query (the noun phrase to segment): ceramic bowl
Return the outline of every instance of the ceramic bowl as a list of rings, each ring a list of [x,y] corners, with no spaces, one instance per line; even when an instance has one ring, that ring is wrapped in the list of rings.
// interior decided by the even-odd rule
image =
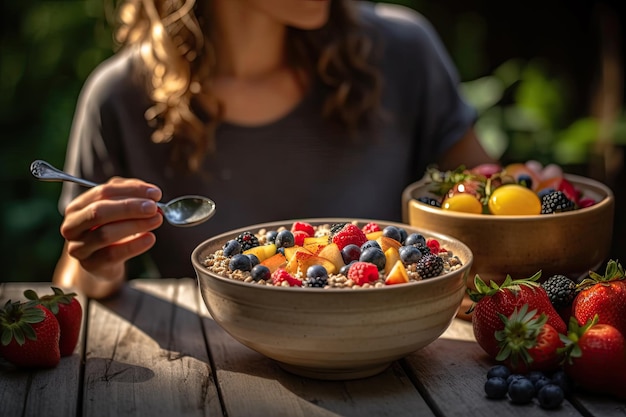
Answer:
[[[509,273],[513,278],[529,277],[541,270],[544,279],[554,274],[562,274],[577,279],[601,265],[609,255],[611,245],[614,209],[614,197],[612,191],[602,183],[585,177],[565,174],[566,178],[587,197],[595,199],[598,203],[589,207],[573,211],[548,215],[522,215],[501,216],[478,214],[469,214],[438,209],[418,202],[417,197],[428,195],[428,184],[425,179],[408,186],[403,193],[404,221],[414,227],[431,229],[459,239],[471,248],[474,259],[468,282],[473,288],[473,279],[476,273],[486,282],[493,280],[501,283]]]
[[[213,319],[227,332],[244,345],[276,361],[285,370],[303,376],[320,379],[341,380],[367,377],[383,371],[394,361],[431,343],[445,331],[455,316],[462,300],[473,257],[467,246],[456,239],[441,234],[420,230],[425,237],[434,237],[461,259],[463,266],[455,271],[422,281],[365,289],[337,289],[276,287],[246,283],[221,276],[208,270],[201,261],[220,248],[228,241],[244,231],[257,231],[261,229],[276,229],[281,226],[290,227],[294,220],[249,226],[211,238],[200,244],[192,253],[192,262],[196,272],[201,295]],[[315,225],[351,221],[356,219],[326,218],[301,220]],[[393,225],[404,227],[409,234],[418,230],[403,224],[376,221],[382,226]],[[372,220],[357,220],[361,226]]]

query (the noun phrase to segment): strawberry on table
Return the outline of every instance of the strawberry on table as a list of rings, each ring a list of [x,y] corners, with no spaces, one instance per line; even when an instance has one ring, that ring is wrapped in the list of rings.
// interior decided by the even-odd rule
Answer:
[[[57,319],[46,307],[32,302],[12,302],[10,299],[0,311],[0,355],[10,362],[18,366],[28,368],[48,368],[57,366],[60,361],[60,352],[59,348],[60,328]]]
[[[528,311],[528,304],[524,304],[518,311],[517,307],[509,317],[502,314],[498,314],[504,324],[504,329],[495,332],[495,338],[499,342],[500,350],[495,360],[505,362],[513,372],[523,374],[532,371],[552,372],[559,367],[563,355],[562,350],[564,346],[559,334],[547,321],[548,317],[545,313],[538,314],[537,310]]]
[[[580,290],[573,302],[572,307],[572,314],[578,321],[579,325],[583,325],[598,315],[598,323],[610,324],[616,328],[622,335],[626,335],[626,281],[623,266],[614,260],[610,260],[606,266],[605,275],[600,275],[591,271],[588,278],[584,279],[578,286]]]
[[[468,312],[472,314],[472,323],[474,334],[478,343],[489,356],[496,358],[500,349],[494,333],[505,328],[499,315],[510,316],[516,308],[520,308],[527,303],[530,310],[537,310],[538,314],[544,313],[547,317],[547,321],[559,334],[565,334],[567,330],[565,323],[553,306],[546,292],[537,281],[541,275],[540,271],[529,278],[513,280],[509,274],[500,286],[492,280],[489,287],[477,274],[474,281],[476,290],[468,289],[467,292],[474,303]]]
[[[31,290],[23,291],[26,298],[42,305],[48,309],[54,314],[60,325],[60,339],[59,343],[61,356],[68,356],[72,354],[77,344],[80,332],[82,317],[82,307],[74,292],[65,294],[61,289],[55,287],[51,287],[53,293],[39,297],[35,291]]]
[[[566,344],[567,359],[564,366],[565,373],[579,386],[589,391],[614,395],[621,398],[626,398],[626,392],[623,388],[626,384],[626,343],[623,335],[614,326],[598,323],[598,316],[596,316],[581,326],[574,317],[570,318],[568,336],[562,338]]]

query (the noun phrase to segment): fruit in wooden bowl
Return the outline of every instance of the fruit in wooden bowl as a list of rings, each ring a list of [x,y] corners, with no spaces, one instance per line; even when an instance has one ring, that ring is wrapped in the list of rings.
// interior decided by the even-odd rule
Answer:
[[[436,239],[437,243],[460,261],[455,268],[435,276],[416,280],[401,280],[406,273],[396,273],[402,269],[394,256],[394,244],[384,238],[379,240],[390,254],[385,260],[395,261],[390,269],[374,267],[374,279],[377,283],[340,287],[331,286],[317,287],[313,281],[305,285],[297,271],[302,267],[292,264],[291,274],[286,270],[288,262],[299,262],[297,253],[307,253],[301,250],[284,251],[287,257],[278,252],[259,262],[274,269],[273,278],[239,280],[238,273],[229,273],[220,268],[208,267],[210,260],[222,256],[225,245],[248,231],[261,234],[267,231],[289,230],[296,221],[292,220],[250,226],[211,238],[198,245],[192,254],[192,263],[196,271],[201,295],[213,319],[239,342],[276,361],[285,370],[308,377],[337,380],[361,378],[382,372],[394,361],[429,344],[442,334],[455,316],[465,292],[467,276],[472,264],[472,253],[462,242],[441,234],[416,229],[403,224],[376,222],[382,228],[393,226],[404,229],[407,234],[418,233],[429,239]],[[297,221],[318,227],[335,224],[350,223],[362,228],[373,221],[360,219],[323,218]],[[317,257],[324,250],[337,254],[332,242],[345,249],[350,243],[337,239],[329,243],[312,240],[308,242],[311,248],[321,244]],[[391,275],[397,282],[385,282]],[[310,260],[311,256],[303,256],[301,260]],[[368,243],[375,236],[368,234]],[[353,265],[370,263],[359,261]],[[327,255],[338,261],[336,255]],[[336,274],[331,272],[330,281]],[[294,252],[288,261],[289,252]]]
[[[530,277],[541,269],[544,280],[554,274],[562,274],[577,279],[601,265],[608,257],[611,245],[614,209],[614,197],[611,189],[599,182],[589,178],[565,174],[560,178],[542,180],[538,178],[529,179],[536,185],[526,188],[542,194],[540,188],[557,187],[562,183],[568,193],[575,191],[578,201],[576,207],[568,207],[566,211],[543,214],[493,215],[486,207],[482,214],[477,214],[443,209],[423,202],[429,198],[438,199],[442,198],[433,193],[431,178],[427,177],[407,187],[403,193],[404,221],[414,227],[435,230],[463,241],[473,252],[474,260],[468,284],[473,287],[473,277],[478,273],[485,283],[493,280],[501,284],[509,273],[515,278]],[[515,180],[528,180],[529,170],[517,165],[511,171],[515,171]],[[527,206],[536,211],[538,206],[534,203]],[[543,181],[547,181],[544,185],[538,186]]]

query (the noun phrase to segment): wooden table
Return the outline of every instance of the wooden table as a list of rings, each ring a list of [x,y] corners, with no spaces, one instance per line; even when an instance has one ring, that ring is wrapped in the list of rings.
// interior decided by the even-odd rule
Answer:
[[[507,400],[487,400],[482,389],[487,371],[492,363],[474,341],[470,324],[456,319],[440,338],[425,348],[395,363],[383,373],[366,379],[346,381],[321,381],[299,377],[285,372],[274,362],[235,341],[212,320],[200,298],[194,279],[174,280],[133,280],[115,297],[102,301],[80,299],[86,313],[80,343],[73,355],[63,358],[57,368],[30,372],[16,369],[0,360],[0,416],[168,416],[264,416],[395,416],[626,416],[626,404],[611,399],[577,393],[556,410],[544,410],[536,403],[521,406],[512,404]],[[50,283],[0,283],[0,301],[22,299],[23,290],[30,287],[41,293],[49,291]]]

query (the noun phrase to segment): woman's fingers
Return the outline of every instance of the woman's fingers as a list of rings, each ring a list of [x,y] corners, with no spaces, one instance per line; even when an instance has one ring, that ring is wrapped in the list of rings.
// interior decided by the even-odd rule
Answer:
[[[161,190],[157,187],[153,185],[137,179],[130,179],[115,177],[110,180],[106,183],[92,188],[77,196],[67,207],[66,212],[80,211],[96,201],[117,200],[130,198],[147,199],[154,201],[159,201],[162,196]]]
[[[115,267],[130,259],[147,251],[154,245],[156,239],[153,233],[149,232],[130,236],[118,243],[104,247],[92,253],[88,256],[84,257],[78,259],[83,269],[89,271],[93,274],[106,276],[110,268]],[[68,244],[68,253],[71,253]]]
[[[125,221],[148,219],[156,216],[158,212],[158,208],[156,204],[153,200],[133,198],[128,198],[123,200],[103,200],[94,202],[87,206],[79,210],[67,210],[65,218],[61,228],[61,233],[63,237],[69,240],[79,239],[85,233],[100,228],[104,225]],[[133,233],[138,232],[147,230],[134,230]]]

